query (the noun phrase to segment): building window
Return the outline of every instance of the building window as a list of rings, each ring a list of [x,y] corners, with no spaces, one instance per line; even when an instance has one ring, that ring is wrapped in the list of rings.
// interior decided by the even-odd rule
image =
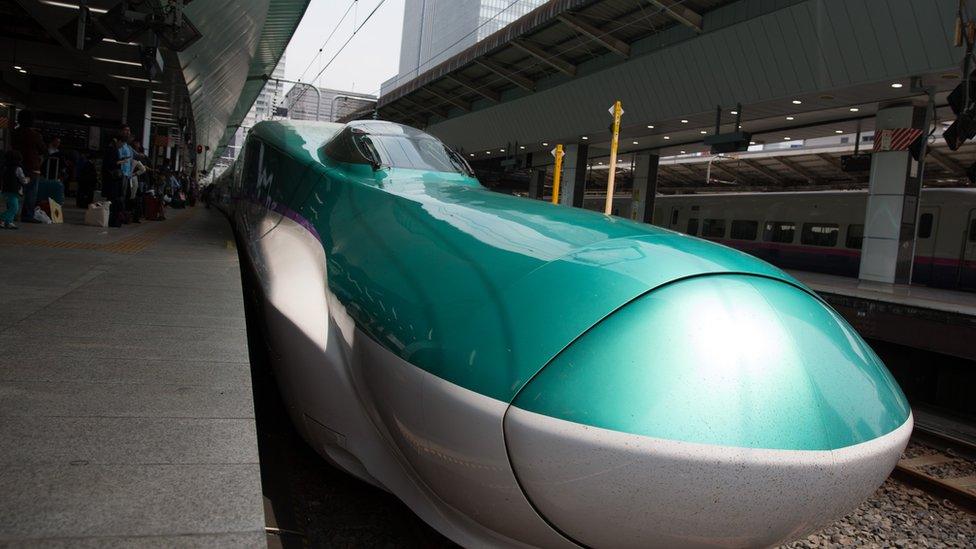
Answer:
[[[688,221],[686,233],[693,236],[697,235],[699,226],[699,218],[690,218]]]
[[[861,249],[863,244],[863,238],[864,224],[852,224],[848,226],[846,240],[845,244],[846,248],[853,249]]]
[[[918,228],[918,238],[922,239],[926,239],[931,237],[933,225],[934,217],[932,213],[923,213],[920,217]]]
[[[808,223],[804,223],[801,235],[801,244],[814,246],[829,247],[834,247],[837,243],[839,228],[838,224]]]
[[[785,243],[794,243],[796,225],[792,222],[771,221],[765,223],[763,240],[768,242]]]
[[[725,219],[704,219],[702,226],[702,237],[721,238],[725,236]]]
[[[743,240],[755,240],[758,233],[758,221],[742,220],[733,220],[731,224],[730,235],[732,239]]]

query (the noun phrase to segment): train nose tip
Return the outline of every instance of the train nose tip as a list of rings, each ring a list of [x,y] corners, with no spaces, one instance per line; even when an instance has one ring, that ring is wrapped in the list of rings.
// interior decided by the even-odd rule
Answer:
[[[657,289],[611,315],[563,351],[519,393],[506,414],[504,427],[512,466],[525,493],[543,517],[570,538],[589,546],[763,546],[794,538],[848,512],[880,485],[894,466],[911,433],[911,416],[905,397],[878,358],[846,322],[812,295],[783,281],[744,275],[717,275],[685,279]]]

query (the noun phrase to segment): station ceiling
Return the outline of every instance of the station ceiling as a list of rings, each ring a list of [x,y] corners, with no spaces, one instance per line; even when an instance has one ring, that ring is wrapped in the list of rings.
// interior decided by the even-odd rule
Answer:
[[[952,44],[957,1],[854,0],[831,2],[812,0],[739,0],[731,1],[553,0],[488,38],[379,99],[380,116],[423,127],[464,151],[471,161],[497,156],[500,150],[546,153],[554,143],[588,143],[592,155],[608,148],[608,108],[616,98],[623,100],[622,152],[651,150],[664,156],[679,155],[681,150],[704,150],[703,138],[715,132],[716,105],[723,108],[722,131],[733,130],[736,106],[741,106],[742,127],[763,142],[831,136],[838,130],[854,134],[858,122],[866,130],[880,102],[928,100],[913,82],[936,93],[936,105],[944,105],[945,92],[958,85],[963,51]]]
[[[91,16],[85,23],[84,42],[78,48],[79,4],[77,0],[0,0],[0,102],[27,107],[63,121],[106,126],[116,126],[122,119],[126,88],[143,88],[152,92],[152,123],[158,126],[179,127],[199,144],[209,145],[213,153],[207,160],[212,161],[236,129],[264,84],[263,75],[271,73],[306,10],[309,0],[194,0],[186,3],[184,15],[201,36],[180,52],[159,42],[162,71],[150,73],[146,47],[158,45],[153,34],[146,31],[125,39],[114,37],[104,16],[119,5],[122,0],[87,0]],[[158,0],[144,0],[129,4],[144,9]]]

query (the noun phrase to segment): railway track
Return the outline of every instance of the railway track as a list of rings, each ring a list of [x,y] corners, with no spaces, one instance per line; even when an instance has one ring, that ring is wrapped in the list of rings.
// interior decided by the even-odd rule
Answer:
[[[893,474],[895,478],[953,502],[963,508],[976,513],[976,464],[976,441],[959,436],[936,425],[917,423],[911,440],[933,451],[919,456],[902,458],[898,463]]]

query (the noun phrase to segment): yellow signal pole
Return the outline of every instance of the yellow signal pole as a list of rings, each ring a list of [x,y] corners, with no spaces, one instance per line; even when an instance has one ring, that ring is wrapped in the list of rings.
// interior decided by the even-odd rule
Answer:
[[[561,175],[562,159],[564,155],[562,144],[557,144],[552,153],[555,158],[555,162],[553,178],[553,192],[551,200],[552,204],[559,204],[559,199],[560,183]]]
[[[605,205],[605,214],[611,216],[614,191],[615,175],[618,145],[619,143],[619,133],[621,117],[623,113],[621,101],[617,100],[614,104],[611,110],[613,118],[612,139],[610,153],[609,170],[607,186],[607,195]]]

